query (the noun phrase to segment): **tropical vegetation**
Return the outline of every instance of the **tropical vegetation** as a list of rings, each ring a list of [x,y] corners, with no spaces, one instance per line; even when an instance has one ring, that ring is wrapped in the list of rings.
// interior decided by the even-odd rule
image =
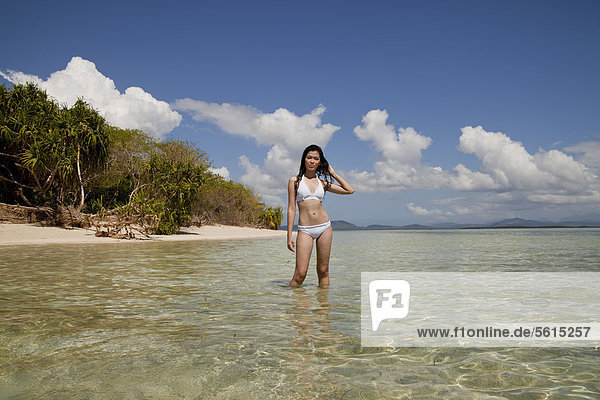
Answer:
[[[211,163],[206,153],[199,149],[195,143],[173,140],[158,140],[141,131],[111,127],[100,114],[81,99],[70,107],[59,104],[32,83],[8,88],[0,84],[0,202],[31,207],[44,207],[58,211],[68,209],[72,214],[79,215],[78,223],[102,225],[136,226],[146,233],[169,234],[176,232],[182,225],[214,223],[263,227],[277,229],[282,219],[282,209],[265,205],[257,194],[242,184],[225,179],[211,172]]]

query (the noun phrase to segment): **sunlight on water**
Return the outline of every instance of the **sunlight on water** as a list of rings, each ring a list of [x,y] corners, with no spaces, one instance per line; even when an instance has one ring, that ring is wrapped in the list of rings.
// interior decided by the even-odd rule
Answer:
[[[0,247],[0,398],[28,399],[35,398],[142,398],[257,399],[284,398],[307,399],[454,398],[458,399],[575,397],[592,399],[600,397],[600,352],[593,348],[415,348],[389,349],[360,347],[360,271],[600,271],[600,229],[534,229],[524,230],[414,231],[335,232],[331,263],[331,289],[318,289],[314,261],[304,286],[295,290],[286,287],[294,268],[293,254],[286,249],[285,238],[240,241],[143,243],[10,247]]]

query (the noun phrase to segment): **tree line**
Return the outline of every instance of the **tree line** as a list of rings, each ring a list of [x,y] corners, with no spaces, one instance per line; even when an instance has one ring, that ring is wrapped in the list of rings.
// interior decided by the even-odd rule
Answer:
[[[148,234],[173,234],[182,226],[193,224],[218,223],[232,225],[258,226],[277,229],[282,220],[282,209],[264,205],[257,193],[242,184],[227,180],[210,172],[211,163],[207,155],[192,142],[155,139],[139,130],[123,129],[109,125],[101,115],[81,99],[70,107],[59,104],[32,83],[9,88],[0,84],[0,202],[33,207],[48,207],[54,210],[68,209],[80,216],[79,223],[84,225],[90,221],[126,221],[125,225],[139,225]]]

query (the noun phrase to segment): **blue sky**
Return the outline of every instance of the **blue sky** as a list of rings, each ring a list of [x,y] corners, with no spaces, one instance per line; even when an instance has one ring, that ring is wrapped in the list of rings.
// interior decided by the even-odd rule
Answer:
[[[115,125],[141,128],[159,137],[191,140],[208,153],[216,169],[251,186],[273,205],[284,205],[286,178],[297,173],[302,148],[313,142],[324,145],[327,159],[358,190],[354,196],[327,195],[325,206],[332,219],[343,219],[361,225],[454,222],[483,222],[512,217],[556,219],[596,212],[600,203],[600,3],[596,1],[301,1],[105,2],[94,4],[75,2],[28,2],[3,5],[3,31],[0,82],[6,84],[33,80],[59,101],[67,103],[82,95]]]

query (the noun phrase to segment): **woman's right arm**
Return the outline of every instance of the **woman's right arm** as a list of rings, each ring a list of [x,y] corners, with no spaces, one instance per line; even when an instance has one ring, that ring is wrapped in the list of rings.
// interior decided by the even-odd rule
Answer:
[[[296,177],[291,177],[288,183],[288,200],[287,223],[287,245],[288,249],[294,252],[294,244],[292,231],[295,218],[296,208],[296,198],[295,183]]]

